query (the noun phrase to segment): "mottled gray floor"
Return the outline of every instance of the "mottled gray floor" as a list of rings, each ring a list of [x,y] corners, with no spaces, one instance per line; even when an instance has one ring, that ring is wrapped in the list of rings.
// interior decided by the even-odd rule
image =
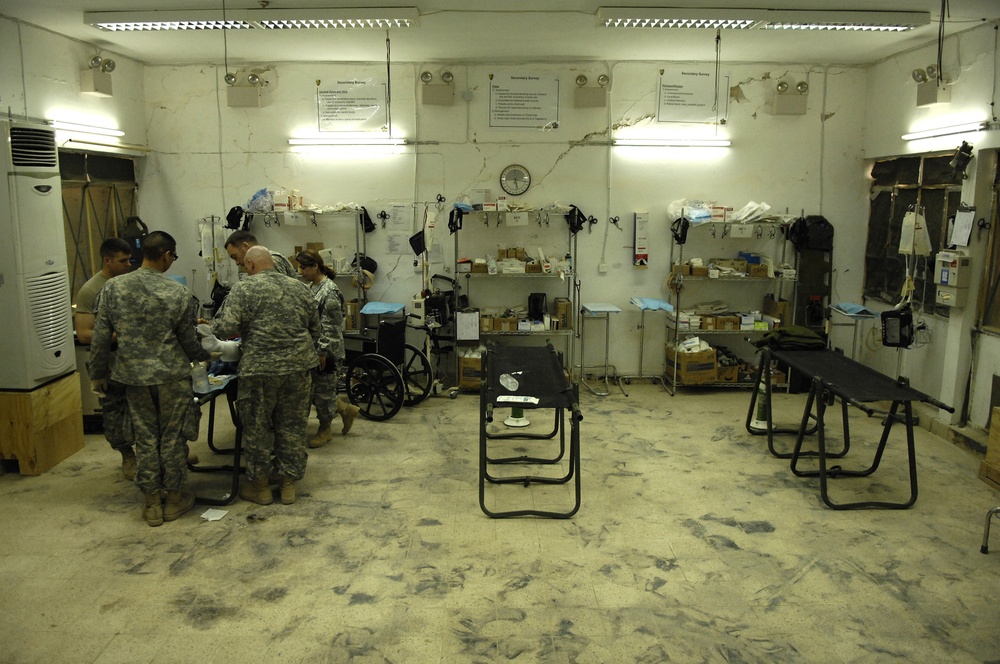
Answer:
[[[990,555],[979,554],[984,515],[1000,498],[977,478],[978,458],[922,430],[917,431],[920,495],[914,508],[904,511],[832,511],[820,503],[817,480],[797,478],[742,426],[749,393],[742,391],[689,392],[670,398],[658,386],[632,384],[629,397],[583,395],[583,506],[573,520],[492,520],[481,514],[477,498],[478,398],[434,398],[383,423],[360,421],[350,435],[312,452],[297,504],[262,507],[237,500],[220,522],[204,521],[199,507],[175,522],[151,529],[141,520],[138,491],[120,477],[117,457],[98,436],[87,436],[86,448],[40,478],[0,475],[0,662],[11,662],[567,662],[1000,662],[1000,525]],[[899,498],[907,487],[901,440],[897,437],[873,478],[834,482],[836,496]],[[566,487],[488,487],[490,507],[567,505]],[[869,461],[880,422],[854,414],[854,445],[844,467]],[[779,417],[794,421],[803,397],[780,395]],[[191,477],[204,492],[225,486],[222,475]],[[220,442],[231,436],[231,427],[221,427]],[[209,461],[204,441],[193,445]]]

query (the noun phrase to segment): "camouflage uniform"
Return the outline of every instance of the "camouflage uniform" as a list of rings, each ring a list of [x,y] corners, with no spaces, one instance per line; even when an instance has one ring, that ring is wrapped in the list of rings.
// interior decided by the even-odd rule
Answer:
[[[127,405],[124,385],[109,379],[106,385],[105,396],[99,398],[104,434],[106,439],[112,448],[121,451],[132,446],[132,439],[126,435],[128,423]],[[102,272],[98,272],[80,288],[77,299],[76,312],[95,315],[99,307],[101,290],[109,279]],[[114,363],[113,351],[109,362]]]
[[[200,410],[193,401],[190,362],[210,359],[210,354],[202,348],[195,331],[197,300],[182,286],[155,269],[144,267],[136,271],[113,279],[103,289],[94,327],[90,363],[91,377],[95,379],[112,379],[126,386],[128,409],[136,445],[137,472],[136,484],[145,492],[160,490],[180,490],[186,482],[186,441],[197,439]],[[113,367],[111,361],[111,333],[117,333],[118,348]]]
[[[283,274],[292,278],[298,280],[299,276],[297,271],[287,257],[276,251],[271,251],[270,253],[275,265],[275,269],[279,274]]]
[[[332,279],[326,278],[318,283],[309,284],[319,311],[322,333],[317,346],[319,354],[328,357],[325,370],[313,370],[311,403],[315,406],[320,421],[331,421],[336,417],[337,394],[337,384],[340,370],[345,358],[345,352],[343,336],[344,313],[344,299],[342,293]]]
[[[306,431],[310,402],[310,371],[319,363],[316,345],[321,333],[318,312],[310,291],[303,283],[268,269],[242,280],[233,287],[212,324],[212,331],[218,338],[241,337],[237,410],[243,429],[243,445],[249,480],[271,475],[273,455],[278,473],[297,480],[303,477],[306,464]]]

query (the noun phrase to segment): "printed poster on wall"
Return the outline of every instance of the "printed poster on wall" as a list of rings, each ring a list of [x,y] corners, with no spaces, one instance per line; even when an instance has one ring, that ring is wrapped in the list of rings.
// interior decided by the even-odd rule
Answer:
[[[388,120],[385,84],[374,83],[369,80],[346,79],[328,83],[317,91],[318,130],[325,132],[348,131],[376,131],[385,129],[388,125]]]
[[[716,75],[714,69],[698,65],[681,65],[662,69],[660,78],[657,115],[657,122],[676,122],[695,123],[716,122],[719,118],[724,117],[728,95],[722,94],[716,95]]]
[[[490,74],[489,117],[489,127],[496,128],[556,129],[559,125],[559,79],[550,75],[516,74]]]

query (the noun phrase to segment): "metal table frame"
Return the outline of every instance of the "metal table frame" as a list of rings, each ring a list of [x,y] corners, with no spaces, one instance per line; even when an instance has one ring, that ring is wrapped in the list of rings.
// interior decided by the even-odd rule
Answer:
[[[905,378],[892,379],[835,351],[827,350],[782,350],[763,348],[757,375],[759,380],[766,375],[772,359],[782,362],[811,379],[811,386],[791,454],[785,457],[790,459],[790,470],[798,477],[819,477],[821,499],[828,507],[839,510],[868,508],[907,509],[915,503],[918,491],[913,425],[912,401],[926,402],[950,412],[952,408],[911,387]],[[903,502],[874,501],[836,502],[829,496],[828,483],[831,479],[869,477],[878,469],[893,426],[898,421],[905,425],[909,482],[909,498]],[[828,466],[827,459],[843,457],[849,449],[850,436],[847,405],[856,407],[871,417],[876,415],[885,416],[882,434],[871,463],[866,469],[846,470],[837,465]],[[842,400],[844,447],[841,453],[831,454],[826,450],[825,411],[837,399]],[[809,422],[814,416],[818,450],[807,452],[802,450],[803,439],[809,431]],[[769,447],[774,454],[771,446],[770,381],[765,377]],[[818,470],[799,470],[799,459],[809,456],[818,459]],[[891,403],[888,411],[871,407],[867,403],[886,400]],[[748,425],[757,396],[755,389],[747,419]]]
[[[562,359],[549,341],[545,347],[535,346],[516,347],[500,345],[490,342],[484,358],[485,372],[480,394],[479,502],[482,511],[491,518],[530,516],[566,519],[577,513],[581,503],[580,453],[580,436],[579,423],[582,419],[578,385],[567,380],[564,373]],[[572,480],[574,489],[574,504],[566,511],[526,509],[494,511],[486,507],[486,483],[497,485],[512,484],[568,484]],[[550,409],[554,411],[556,424],[551,434],[526,434],[522,433],[490,434],[487,430],[496,407],[516,407],[526,409]],[[559,433],[560,450],[556,457],[523,456],[492,458],[489,453],[489,441],[500,439],[539,439],[552,438]],[[512,477],[499,477],[490,473],[490,464],[535,464],[550,465],[559,462],[567,450],[565,438],[567,429],[565,421],[568,416],[569,422],[568,468],[563,476],[527,475]],[[511,390],[502,383],[511,384],[507,377],[515,377],[518,385]]]
[[[621,309],[614,305],[606,304],[591,303],[582,305],[580,313],[580,351],[580,383],[596,396],[608,396],[611,389],[610,385],[612,381],[611,374],[613,369],[614,381],[618,385],[624,395],[628,396],[617,377],[617,369],[614,365],[609,363],[610,339],[610,318],[612,313],[621,313]],[[585,365],[585,345],[586,327],[584,322],[589,319],[604,321],[605,333],[604,361],[603,365]],[[604,372],[602,378],[605,388],[603,392],[597,390],[585,381],[585,376],[588,369],[599,369],[603,367]]]
[[[233,464],[207,466],[196,464],[188,464],[188,471],[193,472],[226,472],[230,474],[230,490],[220,498],[196,496],[197,504],[220,506],[232,503],[238,495],[240,474],[244,471],[241,467],[242,443],[242,426],[235,406],[238,394],[238,380],[234,375],[226,384],[203,394],[195,393],[194,400],[199,407],[209,404],[207,443],[210,449],[217,454],[233,454]],[[226,395],[229,412],[236,429],[234,445],[230,448],[219,448],[214,445],[214,428],[216,413],[216,402],[219,397]]]

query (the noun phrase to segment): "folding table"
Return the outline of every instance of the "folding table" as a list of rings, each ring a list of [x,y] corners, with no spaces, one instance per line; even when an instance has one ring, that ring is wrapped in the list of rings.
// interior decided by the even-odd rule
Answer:
[[[772,454],[790,459],[791,472],[800,477],[819,477],[821,497],[824,503],[834,509],[882,508],[893,509],[907,509],[915,503],[918,489],[913,428],[912,401],[925,402],[951,412],[952,408],[911,387],[905,378],[893,379],[832,350],[783,350],[764,347],[756,379],[764,380],[769,442]],[[835,502],[829,497],[828,480],[849,477],[866,477],[872,475],[879,466],[893,426],[897,421],[905,424],[910,491],[909,498],[902,502],[873,501]],[[811,386],[796,437],[794,448],[790,455],[776,455],[772,446],[771,397],[768,369],[772,359],[787,364],[792,371],[798,371],[811,380]],[[857,407],[869,416],[881,415],[885,417],[882,434],[870,467],[858,470],[846,470],[839,466],[828,466],[827,459],[843,457],[849,449],[850,437],[847,405]],[[837,399],[841,400],[843,412],[844,449],[836,454],[827,453],[825,436],[825,409]],[[801,450],[804,437],[809,431],[809,420],[815,418],[818,448],[814,453]],[[799,459],[811,455],[818,459],[818,470],[803,471],[798,468]],[[759,395],[755,389],[747,417],[747,428]],[[887,402],[891,403],[888,412],[868,405],[872,402]]]
[[[543,346],[506,346],[490,342],[484,356],[485,376],[480,389],[480,436],[479,499],[481,510],[492,518],[531,516],[555,518],[569,518],[577,512],[581,503],[580,460],[580,438],[579,423],[583,417],[579,405],[579,389],[564,373],[562,359],[550,342]],[[574,488],[574,504],[566,511],[527,509],[492,511],[486,507],[485,484],[523,484],[526,488],[531,484],[568,484],[572,480]],[[554,410],[556,423],[552,433],[543,435],[518,432],[500,435],[489,434],[488,426],[493,420],[494,409],[498,408],[549,409]],[[520,438],[525,439],[553,438],[558,433],[559,437],[559,453],[554,457],[523,456],[494,458],[489,455],[489,440]],[[569,421],[568,469],[564,475],[528,475],[513,477],[499,477],[490,473],[490,465],[528,464],[551,468],[563,458],[566,448],[567,417]]]

